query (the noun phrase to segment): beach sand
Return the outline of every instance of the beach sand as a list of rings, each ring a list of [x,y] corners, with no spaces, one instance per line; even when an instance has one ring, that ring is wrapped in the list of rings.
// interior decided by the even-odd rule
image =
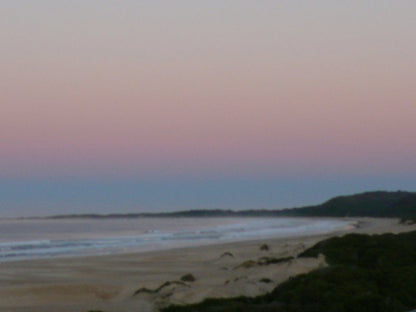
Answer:
[[[294,259],[267,265],[259,265],[258,260],[263,257],[276,258],[294,257],[305,249],[325,238],[348,233],[395,233],[416,230],[416,225],[400,225],[396,219],[353,218],[356,226],[347,228],[341,231],[308,237],[282,238],[232,243],[140,253],[121,254],[104,256],[69,258],[60,258],[0,263],[0,311],[78,312],[86,312],[92,310],[101,310],[105,312],[155,311],[170,304],[182,304],[199,302],[206,298],[214,298],[240,296],[255,296],[269,292],[278,284],[297,274],[304,273],[326,265],[323,257],[316,259]],[[186,274],[193,274],[195,281],[181,281],[181,277]],[[267,244],[270,250],[261,250],[262,244]]]

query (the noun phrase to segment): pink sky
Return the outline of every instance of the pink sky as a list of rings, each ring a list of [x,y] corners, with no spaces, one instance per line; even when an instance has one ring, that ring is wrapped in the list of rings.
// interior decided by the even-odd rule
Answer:
[[[5,177],[71,175],[79,176],[112,175],[225,173],[229,174],[305,174],[322,171],[336,173],[392,173],[416,172],[416,25],[415,21],[416,3],[412,1],[381,1],[376,6],[353,0],[347,4],[318,1],[314,5],[282,1],[279,5],[269,0],[261,5],[244,1],[228,5],[216,0],[203,5],[182,0],[173,6],[156,1],[126,1],[116,5],[110,1],[74,1],[69,5],[54,1],[24,2],[6,1],[0,5],[1,70],[0,82],[0,174]]]

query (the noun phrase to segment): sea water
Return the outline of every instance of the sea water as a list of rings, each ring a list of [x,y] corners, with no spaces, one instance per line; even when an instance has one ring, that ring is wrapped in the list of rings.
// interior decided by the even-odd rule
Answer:
[[[125,218],[103,219],[80,218],[74,219],[40,219],[0,220],[0,262],[55,257],[82,256],[157,250],[179,247],[211,244],[244,240],[261,239],[276,237],[291,237],[327,233],[352,226],[352,221],[335,219],[297,218],[204,218],[177,217],[171,218]]]

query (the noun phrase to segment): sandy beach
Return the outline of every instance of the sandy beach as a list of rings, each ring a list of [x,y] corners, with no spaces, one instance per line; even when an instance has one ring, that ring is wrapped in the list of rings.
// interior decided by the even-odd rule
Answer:
[[[166,250],[160,251],[102,256],[23,261],[0,263],[0,311],[36,311],[49,312],[56,311],[69,312],[99,310],[106,312],[155,311],[170,304],[181,304],[198,302],[206,298],[241,296],[256,296],[270,291],[278,284],[297,274],[304,273],[326,265],[324,258],[312,259],[296,259],[296,255],[317,242],[331,236],[349,233],[395,233],[416,230],[416,225],[400,225],[396,219],[353,218],[356,226],[332,233],[307,237],[281,238]],[[282,262],[266,264],[267,259],[283,259]],[[182,281],[182,277],[188,274],[193,275]]]

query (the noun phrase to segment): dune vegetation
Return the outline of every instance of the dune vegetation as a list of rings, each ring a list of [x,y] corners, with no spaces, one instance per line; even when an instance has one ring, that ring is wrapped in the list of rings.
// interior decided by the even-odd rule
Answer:
[[[303,252],[299,257],[316,257],[320,254],[324,255],[329,266],[292,278],[276,287],[273,291],[268,294],[253,298],[244,297],[227,299],[208,299],[199,304],[184,306],[172,306],[165,308],[163,312],[243,312],[247,311],[300,312],[319,312],[323,311],[332,312],[384,312],[399,312],[408,311],[416,308],[416,232],[398,234],[369,235],[351,234],[341,237],[331,238],[320,242]]]

